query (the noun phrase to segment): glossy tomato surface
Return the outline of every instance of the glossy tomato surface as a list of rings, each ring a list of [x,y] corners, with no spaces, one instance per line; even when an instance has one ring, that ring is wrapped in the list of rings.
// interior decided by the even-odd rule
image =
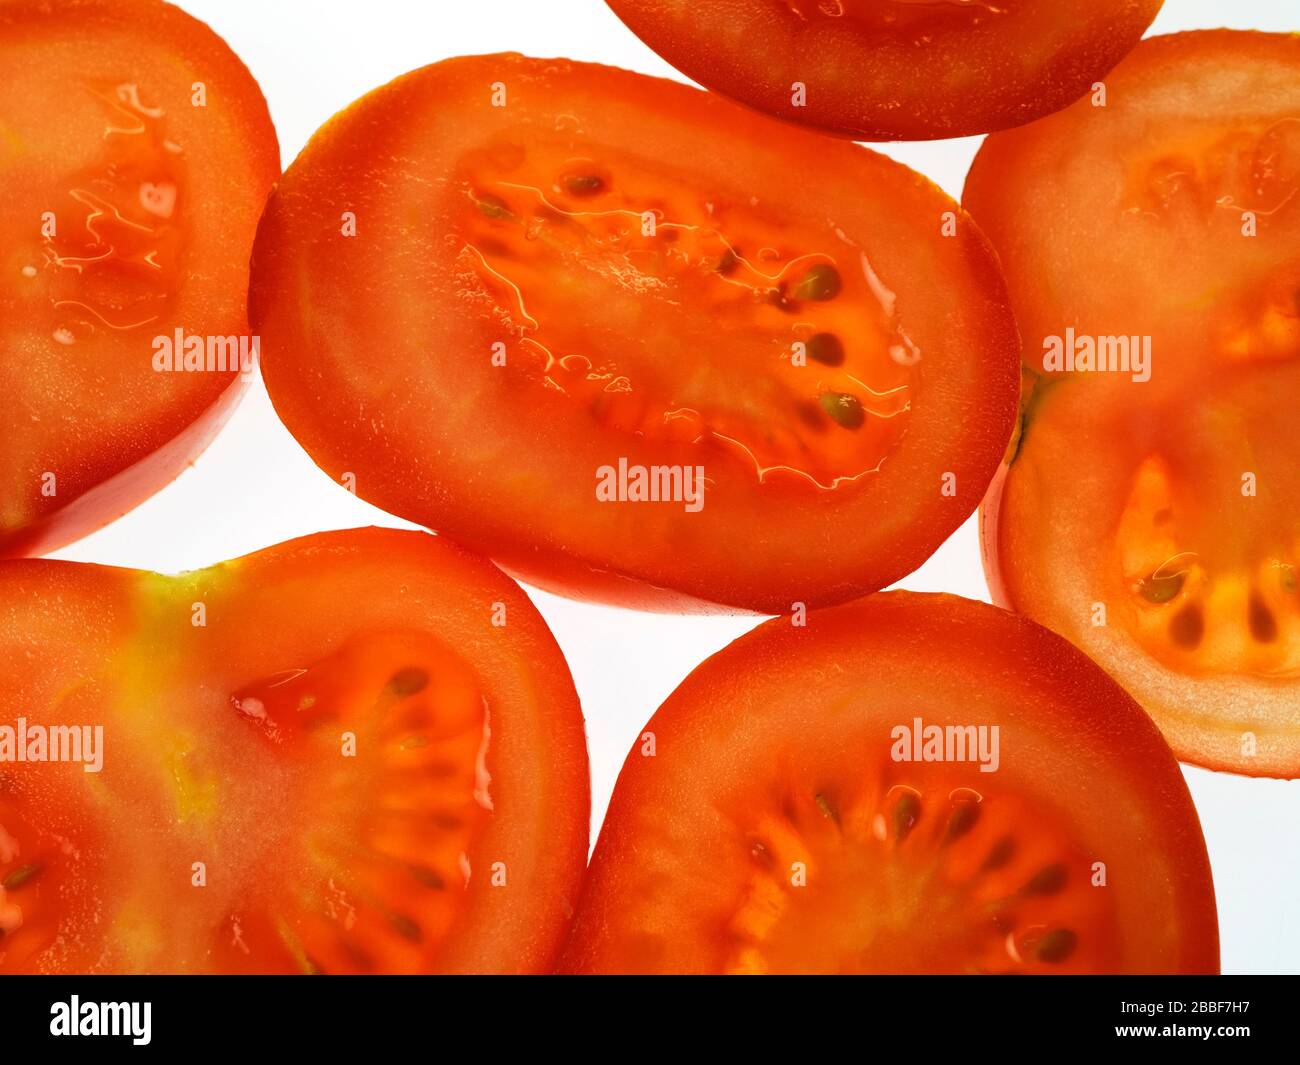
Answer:
[[[573,972],[726,973],[1023,973],[1214,972],[1219,968],[1215,901],[1204,841],[1179,765],[1149,718],[1112,680],[1064,640],[1024,618],[953,596],[888,593],[808,615],[804,628],[773,618],[708,660],[685,680],[653,717],[622,767],[560,967]]]
[[[1136,43],[1162,7],[1161,0],[608,0],[609,5],[638,36],[670,63],[705,86],[772,115],[857,140],[913,140],[971,135],[1016,126],[1064,107],[1090,90]]]
[[[976,507],[1010,440],[1018,394],[1017,337],[1000,274],[981,234],[946,196],[918,174],[863,148],[799,131],[683,85],[603,67],[505,55],[455,59],[413,72],[366,96],[319,130],[274,193],[256,239],[250,315],[263,344],[265,378],[278,414],[319,465],[369,501],[484,552],[530,582],[561,593],[650,608],[788,610],[793,602],[832,603],[884,586],[918,566]]]
[[[569,673],[548,628],[519,589],[492,566],[422,533],[370,529],[314,535],[177,578],[66,562],[19,560],[0,563],[0,704],[13,711],[0,730],[0,973],[525,972],[547,968],[570,913],[588,850],[588,779],[582,719]]]
[[[1300,36],[1213,30],[1146,40],[1107,80],[1107,106],[1084,103],[1036,124],[988,139],[971,172],[965,201],[1000,248],[1024,336],[1027,391],[1018,451],[983,513],[986,565],[998,600],[1066,635],[1112,673],[1152,713],[1181,759],[1256,776],[1300,776],[1300,450],[1294,400],[1300,393]]]
[[[249,375],[214,367],[240,365],[238,354],[251,352],[245,313],[249,254],[258,217],[280,168],[276,138],[258,85],[225,43],[202,23],[156,0],[82,0],[54,4],[32,0],[0,0],[0,362],[0,555],[40,554],[54,549],[121,515],[176,476],[212,438],[237,400]],[[154,364],[189,343],[190,370],[159,371]]]

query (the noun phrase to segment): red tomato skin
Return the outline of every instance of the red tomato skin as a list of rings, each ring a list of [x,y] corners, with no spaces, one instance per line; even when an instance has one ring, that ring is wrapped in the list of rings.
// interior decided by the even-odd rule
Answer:
[[[759,4],[753,0],[706,0],[700,3],[665,0],[606,0],[621,20],[664,59],[704,86],[771,115],[833,135],[867,141],[922,140],[975,135],[1018,126],[1058,110],[1084,95],[1129,52],[1158,13],[1164,0],[1122,0],[1104,5],[1091,0],[1025,0],[1009,12],[1015,33],[1000,33],[996,18],[979,30],[945,38],[941,29],[921,46],[904,42],[872,43],[829,19],[803,21],[782,3]],[[1051,59],[1024,70],[1024,53],[1037,47],[1052,49]],[[846,90],[836,77],[845,69],[853,72],[854,86]],[[805,102],[792,106],[794,84],[805,84]],[[947,76],[964,83],[936,89]]]

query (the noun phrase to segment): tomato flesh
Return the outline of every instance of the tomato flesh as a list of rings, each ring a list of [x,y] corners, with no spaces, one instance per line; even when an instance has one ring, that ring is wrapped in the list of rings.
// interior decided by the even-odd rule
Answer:
[[[1159,721],[1180,757],[1198,764],[1256,775],[1294,776],[1300,769],[1300,735],[1293,723],[1300,692],[1300,604],[1294,579],[1300,541],[1294,510],[1300,474],[1288,398],[1300,387],[1300,97],[1296,89],[1300,47],[1286,36],[1216,30],[1145,41],[1108,79],[1109,104],[1102,109],[1083,104],[1024,129],[991,138],[972,170],[965,200],[999,245],[1022,324],[1029,384],[1016,456],[984,510],[985,556],[998,599],[1065,634],[1116,675]],[[1149,352],[1144,372],[1092,372],[1044,363],[1044,350],[1068,323],[1074,334]],[[1058,220],[1049,236],[1027,223],[1046,209]],[[1193,71],[1213,71],[1186,93]]]
[[[48,627],[49,649],[4,683],[5,705],[24,707],[25,761],[0,747],[0,972],[283,972],[374,973],[537,970],[548,965],[585,860],[587,790],[581,716],[559,653],[524,598],[489,567],[421,535],[375,531],[319,535],[182,578],[46,563],[0,565],[6,595],[24,590],[31,603],[0,622],[0,644],[13,656],[26,640],[21,624]],[[99,769],[45,758],[31,737],[85,722],[102,723]],[[56,607],[59,592],[79,611],[104,609],[124,621],[97,646],[79,647]],[[349,617],[314,612],[370,586]],[[196,602],[207,610],[202,627],[190,624]],[[374,596],[380,579],[402,594]],[[533,673],[539,651],[553,677]],[[493,632],[495,603],[509,622]]]
[[[1015,420],[1015,336],[995,263],[976,228],[931,184],[877,155],[782,126],[682,85],[590,65],[511,56],[451,60],[410,74],[362,99],[318,134],[273,195],[255,247],[250,313],[264,344],[266,383],[281,418],[318,463],[336,477],[350,472],[362,497],[482,551],[527,580],[560,593],[659,609],[789,610],[792,601],[829,602],[877,588],[916,567],[964,518],[996,468]],[[696,497],[606,498],[597,472],[624,467],[699,476]],[[420,160],[379,174],[374,159]]]
[[[1217,929],[1209,866],[1196,814],[1172,753],[1138,705],[1075,648],[1033,623],[985,605],[946,596],[887,593],[809,615],[804,628],[783,617],[767,622],[697,668],[651,719],[622,768],[560,967],[579,972],[723,973],[942,972],[1024,973],[1206,972],[1218,968]]]
[[[670,63],[705,86],[780,118],[858,140],[906,140],[971,135],[1016,126],[1062,108],[1091,89],[1137,42],[1162,7],[1160,0],[727,0],[608,0],[609,6],[643,40]]]
[[[0,319],[0,419],[9,428],[0,443],[0,554],[37,554],[52,550],[120,515],[177,475],[215,433],[247,383],[238,372],[159,372],[153,364],[158,337],[241,338],[250,353],[245,311],[248,254],[258,216],[278,170],[278,146],[259,88],[235,56],[205,25],[156,0],[92,0],[64,10],[27,0],[0,2],[0,165],[7,195],[0,209]]]

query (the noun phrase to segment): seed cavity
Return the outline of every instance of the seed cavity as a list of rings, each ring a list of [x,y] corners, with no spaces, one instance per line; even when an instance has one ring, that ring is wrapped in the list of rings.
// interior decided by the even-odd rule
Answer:
[[[1193,649],[1199,646],[1204,634],[1204,620],[1203,613],[1199,605],[1189,604],[1177,613],[1171,621],[1169,627],[1169,636],[1175,644],[1185,649]]]
[[[828,264],[818,264],[811,267],[796,286],[793,293],[796,299],[817,301],[821,302],[833,300],[839,295],[842,289],[842,280],[837,268]]]
[[[845,350],[842,342],[835,334],[824,332],[811,336],[805,345],[808,358],[823,365],[834,367],[841,366],[845,360]]]
[[[400,670],[392,676],[387,686],[389,692],[399,697],[404,698],[421,692],[428,686],[430,678],[426,671],[417,667],[407,667]]]
[[[845,429],[857,430],[865,423],[865,412],[859,400],[851,394],[834,392],[823,392],[819,398],[821,408],[838,424]]]

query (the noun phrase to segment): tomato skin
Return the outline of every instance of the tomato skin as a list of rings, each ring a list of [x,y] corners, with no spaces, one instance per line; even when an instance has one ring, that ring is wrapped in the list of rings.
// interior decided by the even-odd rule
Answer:
[[[16,207],[0,216],[9,250],[6,264],[45,272],[0,294],[7,330],[0,353],[6,380],[0,414],[17,428],[0,452],[0,481],[10,506],[0,520],[0,556],[42,555],[87,535],[130,510],[174,479],[203,451],[229,417],[247,385],[248,375],[219,373],[157,374],[151,364],[153,335],[246,336],[247,255],[264,200],[279,173],[279,149],[265,101],[255,80],[226,44],[203,23],[161,0],[89,0],[53,5],[26,0],[0,2],[0,78],[16,96],[0,99],[20,150],[0,159]],[[87,88],[101,85],[138,86],[140,107],[158,110],[187,175],[179,194],[180,223],[187,233],[183,262],[162,264],[174,272],[170,307],[161,318],[108,335],[98,333],[97,309],[71,320],[80,332],[72,348],[50,340],[48,332],[59,312],[22,290],[55,277],[32,238],[41,220],[30,220],[28,182],[47,184],[36,198],[59,220],[61,239],[77,239],[79,205],[67,193],[85,178],[73,161],[86,159],[79,137]],[[98,289],[96,299],[128,316],[135,279],[117,291]],[[191,106],[192,86],[202,82],[210,96],[205,108]],[[139,205],[116,204],[136,226]],[[87,372],[65,364],[76,353]],[[41,478],[56,475],[54,491]],[[88,284],[100,285],[90,266]],[[89,373],[96,363],[108,372]]]
[[[795,2],[763,4],[746,0],[606,0],[611,8],[644,42],[681,71],[707,87],[774,116],[858,141],[917,140],[974,135],[1017,126],[1059,109],[1082,96],[1134,46],[1160,10],[1163,0],[1117,0],[1108,4],[1082,0],[1032,0],[1000,5],[1002,15],[964,25],[938,24],[919,41],[892,34],[873,37],[853,25],[852,17],[800,17]],[[805,85],[806,97],[798,106],[793,104],[795,84]],[[968,12],[950,10],[954,21]],[[894,4],[906,19],[909,8]],[[856,5],[871,11],[871,0]]]
[[[1294,35],[1214,30],[1145,39],[1108,77],[1109,105],[1096,110],[1084,102],[1026,127],[990,137],[972,167],[963,199],[998,246],[1024,335],[1029,387],[1015,453],[991,486],[980,513],[983,564],[995,602],[1029,616],[1070,639],[1113,675],[1151,714],[1182,761],[1250,776],[1293,778],[1300,773],[1300,735],[1293,721],[1300,694],[1294,671],[1210,660],[1218,618],[1206,609],[1202,644],[1153,649],[1141,624],[1150,616],[1168,633],[1190,599],[1177,592],[1171,602],[1143,603],[1117,560],[1134,545],[1123,537],[1140,469],[1153,456],[1168,464],[1173,495],[1167,526],[1194,528],[1198,543],[1184,545],[1206,561],[1211,593],[1248,583],[1255,589],[1269,551],[1288,558],[1300,464],[1285,402],[1300,382],[1293,354],[1297,328],[1294,307],[1259,315],[1281,287],[1295,288],[1297,234],[1295,141],[1284,132],[1295,123],[1300,50]],[[1045,373],[1041,344],[1069,324],[1082,336],[1148,336],[1153,348],[1149,381],[1131,381],[1126,375]],[[1295,648],[1294,628],[1269,641],[1250,638],[1245,605],[1227,617],[1243,630],[1240,643],[1255,653]],[[1244,495],[1239,480],[1249,469],[1271,488],[1257,500]],[[1258,235],[1240,241],[1242,217],[1233,207],[1258,211]],[[1028,221],[1046,210],[1060,218],[1049,235]],[[1109,269],[1120,253],[1130,256],[1122,273]],[[1290,624],[1285,597],[1280,597],[1282,625]]]
[[[915,713],[927,720],[996,723],[1002,728],[1001,767],[989,775],[944,764],[943,787],[1013,790],[1040,814],[1050,806],[1062,812],[1090,855],[1106,863],[1122,954],[1116,971],[1205,973],[1218,971],[1217,923],[1210,867],[1197,816],[1176,761],[1154,725],[1129,696],[1068,642],[1026,619],[955,596],[891,592],[809,614],[806,629],[779,617],[763,624],[699,666],[654,714],[623,766],[597,843],[560,969],[565,972],[718,972],[716,920],[738,904],[737,865],[747,860],[731,843],[746,840],[749,811],[789,803],[788,781],[831,795],[887,755],[891,727]],[[896,971],[916,961],[901,957],[875,971]],[[1169,916],[1158,930],[1149,918],[1153,911]],[[654,737],[653,757],[646,756],[646,737]],[[809,885],[817,875],[809,856]]]
[[[409,74],[359,100],[320,130],[271,196],[255,248],[249,314],[263,342],[264,375],[279,416],[318,464],[335,479],[352,472],[361,497],[488,555],[523,580],[556,593],[647,609],[785,611],[794,602],[831,603],[883,587],[914,569],[973,511],[1001,457],[1015,417],[1017,338],[996,264],[979,230],[929,181],[873,153],[785,126],[683,85],[591,65],[510,56],[453,59]],[[692,190],[692,207],[720,189],[734,215],[751,208],[788,221],[789,238],[845,247],[836,231],[863,247],[883,285],[897,295],[897,316],[920,352],[917,392],[902,435],[876,472],[829,491],[792,478],[760,480],[754,468],[713,438],[682,442],[609,427],[555,389],[522,387],[533,370],[503,307],[455,257],[468,245],[461,178],[429,185],[408,168],[377,174],[374,159],[416,159],[424,172],[456,175],[462,159],[501,141],[539,151],[557,128],[572,156],[633,159],[613,181],[681,181]],[[673,505],[606,504],[595,499],[595,473],[623,458],[640,467],[703,465],[711,485],[698,514]],[[618,365],[621,339],[633,344],[670,310],[646,299],[643,309],[586,356]],[[673,373],[672,348],[644,354],[651,372]],[[497,341],[511,347],[504,371],[489,361]],[[508,105],[492,107],[491,86],[508,86]],[[642,183],[639,202],[656,203],[658,186]],[[356,220],[356,236],[340,236],[349,211]],[[791,158],[817,158],[815,169],[788,166]]]
[[[479,774],[489,789],[493,811],[463,857],[464,869],[472,871],[453,927],[437,942],[436,972],[499,973],[546,972],[561,938],[586,863],[590,807],[584,724],[567,667],[549,631],[522,591],[488,563],[426,534],[375,528],[312,535],[176,578],[86,564],[44,560],[11,560],[0,564],[0,648],[25,666],[8,670],[0,683],[5,705],[26,707],[28,721],[73,725],[83,718],[104,722],[103,772],[89,778],[76,765],[0,765],[0,822],[8,825],[5,803],[16,795],[20,811],[29,773],[47,789],[37,816],[47,827],[82,843],[78,867],[108,920],[99,923],[89,957],[59,971],[233,971],[192,949],[202,930],[185,924],[194,897],[155,867],[133,875],[121,858],[150,838],[167,855],[169,829],[151,821],[158,802],[171,803],[165,780],[216,766],[218,797],[243,848],[271,845],[279,856],[281,899],[294,897],[295,845],[329,830],[328,822],[365,813],[354,805],[309,809],[301,822],[291,795],[279,794],[271,826],[261,802],[280,785],[273,771],[296,769],[293,745],[268,747],[256,725],[220,699],[259,677],[283,678],[286,664],[311,664],[351,639],[397,628],[432,633],[470,669],[487,708],[485,757]],[[136,957],[124,944],[118,910],[141,897],[154,897],[177,920],[175,941]],[[239,864],[238,846],[221,860],[199,819],[181,850],[211,855],[212,870]],[[368,803],[401,809],[430,784],[407,776],[410,787],[370,794]],[[367,854],[359,850],[344,875],[361,874]],[[243,899],[258,891],[259,878],[236,885]],[[190,825],[192,803],[181,802],[178,824]],[[184,737],[189,761],[177,767],[178,737]],[[320,783],[329,765],[296,778]],[[6,946],[22,956],[21,926]],[[55,959],[19,967],[48,972]],[[192,623],[196,603],[205,606],[202,626]],[[210,891],[230,890],[214,877]],[[504,872],[506,887],[491,883]]]

